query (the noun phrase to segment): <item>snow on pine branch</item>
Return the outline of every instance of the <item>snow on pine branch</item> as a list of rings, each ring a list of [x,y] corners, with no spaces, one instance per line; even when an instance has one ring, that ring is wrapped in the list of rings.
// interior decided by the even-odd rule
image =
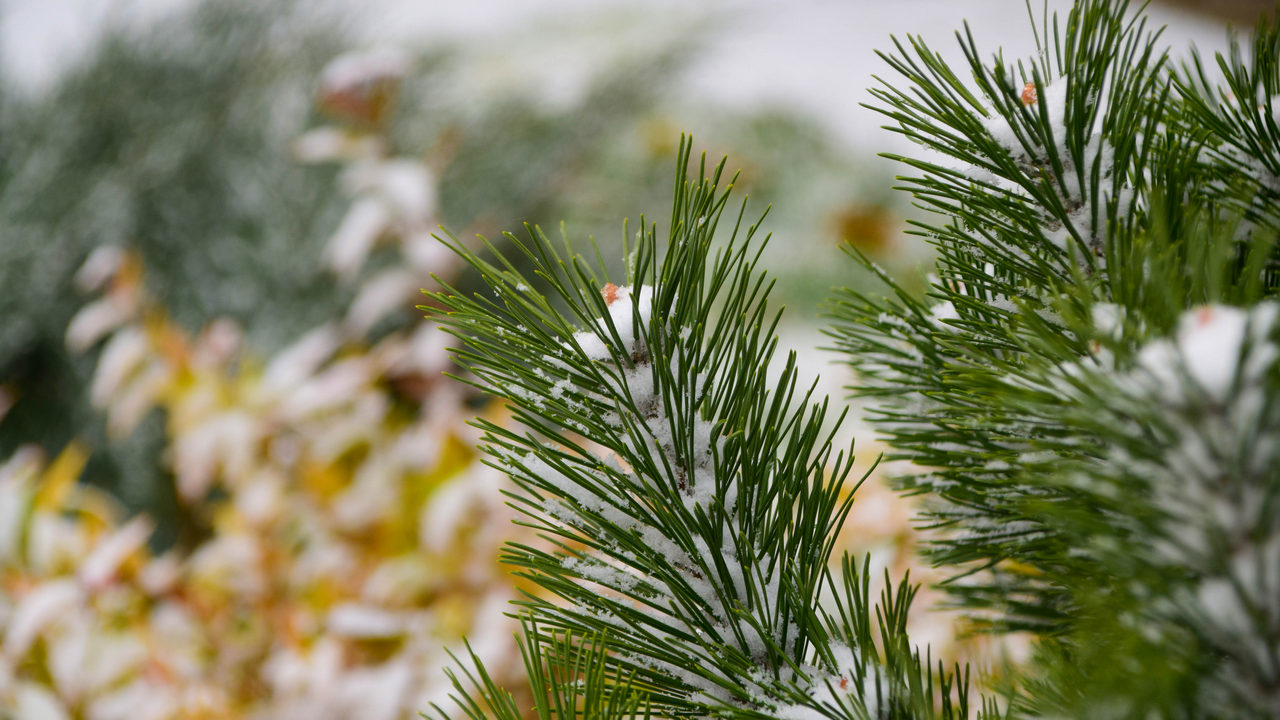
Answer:
[[[1247,309],[1216,305],[1193,308],[1183,315],[1174,338],[1154,340],[1143,347],[1127,384],[1165,409],[1166,440],[1156,453],[1127,449],[1118,466],[1150,482],[1156,506],[1163,512],[1162,542],[1155,548],[1161,562],[1192,568],[1203,575],[1198,597],[1207,622],[1227,650],[1246,655],[1246,664],[1263,661],[1273,649],[1265,646],[1280,633],[1280,521],[1273,510],[1280,477],[1280,408],[1275,401],[1280,360],[1279,303],[1264,302]],[[1271,666],[1272,682],[1280,681],[1280,667]]]
[[[937,211],[940,217],[925,228],[946,263],[979,268],[985,261],[1015,270],[1035,285],[1105,268],[1116,224],[1125,227],[1146,211],[1145,181],[1135,167],[1161,141],[1158,120],[1163,114],[1163,55],[1142,19],[1124,19],[1123,9],[1106,0],[1076,3],[1060,33],[1056,13],[1052,18],[1053,31],[1037,38],[1042,51],[1028,62],[1007,63],[1001,54],[984,61],[970,34],[958,35],[969,65],[961,72],[945,63],[917,37],[884,58],[908,82],[883,84],[872,93],[880,103],[872,108],[890,117],[894,127],[924,149],[912,157],[897,157],[915,172],[905,177],[920,203]]]
[[[617,346],[624,352],[631,355],[643,351],[642,338],[637,338],[636,319],[642,327],[648,324],[652,314],[653,288],[649,286],[641,287],[637,298],[633,299],[630,287],[620,287],[608,282],[601,290],[610,319],[609,324],[617,335]],[[609,348],[612,343],[608,341],[610,333],[598,325],[594,330],[574,333],[573,339],[589,359],[600,361],[610,360],[611,355]]]
[[[1008,381],[1056,401],[1044,403],[1037,412],[1064,424],[1062,438],[1046,441],[1054,451],[1027,460],[1023,470],[1088,497],[1106,510],[1112,535],[1102,539],[1096,526],[1084,531],[1090,544],[1076,549],[1083,557],[1099,557],[1107,567],[1140,567],[1157,573],[1159,585],[1149,587],[1137,576],[1128,581],[1129,591],[1151,602],[1145,615],[1133,619],[1150,636],[1172,627],[1190,628],[1224,659],[1213,687],[1241,694],[1208,702],[1244,703],[1241,707],[1276,708],[1264,689],[1280,687],[1280,666],[1274,660],[1275,640],[1280,637],[1280,518],[1273,510],[1280,497],[1280,404],[1275,401],[1280,380],[1280,303],[1267,300],[1246,308],[1215,304],[1190,308],[1181,315],[1171,336],[1151,339],[1117,356],[1112,353],[1125,347],[1123,325],[1146,331],[1132,312],[1110,304],[1094,305],[1092,316],[1097,336],[1114,344],[1095,347],[1092,356]],[[1051,519],[1053,526],[1073,532],[1069,519]]]
[[[711,245],[728,193],[716,189],[719,167],[710,180],[686,184],[677,195],[669,246],[660,252],[654,227],[638,233],[625,285],[616,285],[575,255],[561,257],[535,229],[529,242],[510,237],[540,280],[532,283],[500,254],[493,264],[454,244],[494,292],[469,299],[451,289],[431,295],[444,309],[439,322],[464,343],[456,354],[477,385],[507,401],[515,424],[481,421],[488,452],[521,488],[511,500],[556,547],[552,550],[523,546],[508,548],[507,561],[566,602],[562,605],[534,602],[529,607],[543,626],[585,633],[607,631],[612,657],[650,682],[683,691],[660,698],[674,708],[775,707],[780,701],[776,687],[804,686],[835,668],[813,668],[813,607],[838,526],[851,502],[842,489],[853,458],[834,450],[825,405],[796,392],[795,359],[790,356],[779,378],[770,376],[777,318],[766,310],[768,279],[754,269],[760,248],[751,242],[757,225],[744,225],[740,214],[728,242]]]
[[[671,349],[668,378],[651,361],[643,330],[652,316],[653,290],[646,285],[633,295],[630,288],[607,285],[601,290],[611,318],[573,335],[573,343],[593,362],[612,365],[617,357],[632,365],[603,372],[600,390],[555,387],[553,392],[582,393],[595,401],[591,407],[615,407],[602,415],[604,423],[618,430],[618,443],[595,443],[587,455],[562,455],[555,467],[539,456],[552,448],[529,448],[525,454],[499,453],[512,475],[524,485],[552,493],[535,508],[576,533],[597,555],[566,556],[559,567],[567,574],[612,590],[619,600],[602,597],[587,612],[614,629],[640,622],[650,631],[678,627],[691,637],[706,635],[759,665],[768,665],[770,652],[800,634],[796,626],[776,627],[770,621],[787,615],[779,612],[784,564],[776,556],[742,544],[745,533],[737,512],[739,474],[725,455],[724,437],[700,411],[707,383],[721,380],[716,372],[695,374],[692,387],[661,387],[659,383],[683,376],[682,367],[690,362],[683,344]],[[632,655],[635,663],[679,676],[685,685],[722,702],[730,700],[717,686],[679,666]],[[739,609],[749,609],[760,622],[756,625],[741,623],[734,614]],[[700,644],[684,643],[683,651],[704,665]],[[680,412],[680,398],[695,398],[691,412]],[[639,609],[649,616],[642,620],[630,611]],[[677,341],[689,333],[675,330]]]

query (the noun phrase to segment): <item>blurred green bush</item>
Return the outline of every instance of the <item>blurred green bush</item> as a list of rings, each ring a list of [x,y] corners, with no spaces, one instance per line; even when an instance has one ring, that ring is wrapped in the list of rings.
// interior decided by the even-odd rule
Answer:
[[[0,314],[0,381],[14,401],[0,420],[0,457],[32,442],[54,454],[76,437],[94,449],[84,478],[111,490],[133,510],[145,510],[161,520],[160,543],[175,537],[167,519],[177,512],[163,455],[163,417],[154,412],[127,438],[108,441],[100,417],[85,401],[95,356],[75,356],[63,346],[67,322],[87,300],[71,286],[73,273],[96,246],[116,246],[136,252],[145,270],[147,287],[177,325],[193,333],[213,318],[229,318],[244,329],[248,345],[266,356],[329,318],[341,317],[359,287],[357,281],[337,282],[320,258],[345,209],[335,167],[299,165],[290,144],[319,120],[314,101],[319,70],[350,43],[342,20],[296,3],[204,2],[147,30],[112,30],[90,57],[47,92],[33,98],[0,84]],[[470,59],[464,47],[435,46],[414,56],[388,135],[395,153],[423,158],[439,175],[439,221],[460,236],[516,229],[525,221],[555,227],[563,218],[574,236],[598,235],[607,243],[620,231],[619,216],[664,207],[670,150],[680,130],[672,116],[689,111],[670,101],[671,82],[696,50],[694,27],[687,36],[654,46],[645,54],[601,68],[577,102],[554,109],[533,95],[475,96],[455,82]],[[720,115],[701,109],[718,127],[712,152],[728,152],[745,168],[741,183],[764,202],[788,196],[784,244],[788,258],[813,238],[832,237],[841,225],[835,208],[858,200],[858,169],[810,123],[783,113]],[[797,283],[783,282],[812,306],[829,284],[831,262],[796,265]],[[384,333],[417,319],[408,306],[374,331]],[[372,256],[363,273],[376,272],[397,261],[392,252]]]

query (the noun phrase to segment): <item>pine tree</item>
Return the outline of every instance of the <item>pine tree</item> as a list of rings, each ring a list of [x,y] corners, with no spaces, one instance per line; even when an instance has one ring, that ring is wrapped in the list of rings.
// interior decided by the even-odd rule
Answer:
[[[631,242],[624,285],[613,285],[602,266],[532,228],[527,239],[508,238],[535,274],[523,277],[508,258],[484,259],[453,242],[492,292],[469,297],[450,289],[434,295],[440,321],[463,342],[458,354],[472,382],[509,403],[511,423],[482,422],[491,461],[511,474],[520,489],[509,498],[550,545],[510,547],[505,560],[545,591],[519,605],[537,717],[913,718],[918,717],[1274,717],[1280,714],[1280,331],[1274,297],[1280,282],[1280,28],[1260,25],[1248,52],[1237,44],[1211,67],[1193,52],[1179,61],[1124,0],[1083,0],[1064,18],[1032,15],[1039,54],[1023,63],[983,57],[968,30],[958,35],[967,66],[951,68],[920,39],[909,37],[882,57],[900,77],[881,83],[875,108],[921,150],[904,158],[903,185],[930,215],[914,229],[937,249],[936,275],[921,298],[880,272],[888,293],[842,291],[832,304],[832,337],[860,377],[857,389],[896,458],[913,463],[900,489],[926,498],[931,560],[951,575],[944,586],[985,630],[1031,632],[1036,656],[971,702],[969,671],[935,666],[904,632],[914,587],[906,577],[871,602],[866,563],[849,557],[830,571],[831,535],[848,511],[849,454],[832,444],[829,403],[797,388],[793,357],[770,379],[778,315],[767,309],[768,278],[757,270],[759,225],[728,209],[722,165],[689,175],[690,143],[683,142],[665,248],[645,221]],[[523,711],[478,668],[457,674],[458,703],[468,717],[520,717]]]

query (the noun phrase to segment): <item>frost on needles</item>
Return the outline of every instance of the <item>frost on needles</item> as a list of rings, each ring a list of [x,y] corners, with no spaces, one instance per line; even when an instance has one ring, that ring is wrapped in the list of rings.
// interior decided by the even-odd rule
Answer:
[[[911,461],[900,488],[924,496],[932,561],[951,575],[945,585],[979,631],[1029,633],[1035,648],[1031,661],[984,678],[985,698],[970,709],[967,674],[934,669],[904,633],[913,590],[905,581],[871,602],[866,566],[847,559],[831,573],[832,534],[850,507],[841,489],[851,466],[824,429],[827,404],[797,390],[792,360],[776,388],[766,379],[778,316],[766,310],[757,226],[728,211],[721,166],[689,175],[689,145],[683,142],[665,245],[643,221],[622,279],[532,230],[528,241],[509,237],[517,257],[488,260],[453,245],[480,273],[488,291],[468,298],[450,288],[433,296],[439,321],[463,342],[457,355],[473,383],[507,401],[512,423],[482,423],[490,458],[517,481],[511,499],[549,544],[511,547],[504,559],[541,589],[521,604],[532,699],[537,717],[920,718],[939,717],[1280,718],[1280,116],[1280,32],[1268,24],[1214,63],[1171,54],[1141,16],[1121,0],[1081,0],[1065,17],[1032,15],[1039,53],[1023,63],[983,55],[968,31],[959,35],[966,65],[953,69],[916,37],[883,56],[898,77],[883,84],[875,107],[919,149],[903,156],[903,185],[930,215],[915,227],[937,250],[934,273],[922,298],[881,273],[887,293],[843,291],[832,304],[834,342],[858,373],[857,392],[896,459]],[[519,718],[524,710],[477,667],[456,675],[457,701],[468,717]]]
[[[526,656],[537,717],[621,717],[867,718],[891,711],[925,717],[963,717],[967,712],[965,687],[915,655],[904,633],[912,587],[887,588],[878,607],[870,602],[866,567],[847,560],[838,578],[828,568],[837,529],[853,501],[846,486],[853,458],[833,446],[827,404],[798,389],[794,353],[784,361],[780,379],[770,378],[779,315],[765,304],[771,281],[755,267],[764,245],[756,223],[745,222],[746,202],[731,214],[723,164],[690,174],[690,141],[681,143],[672,215],[664,244],[642,218],[625,274],[615,285],[605,269],[531,227],[528,240],[507,236],[517,256],[509,259],[489,245],[490,261],[451,243],[479,273],[488,291],[468,297],[450,287],[432,295],[438,321],[463,343],[455,353],[475,384],[508,403],[510,423],[479,422],[490,461],[510,474],[518,487],[510,499],[548,544],[510,546],[503,560],[542,589],[521,603]],[[479,668],[456,676],[458,706],[470,717],[522,717],[522,709]]]
[[[885,279],[890,297],[847,291],[835,302],[835,339],[861,377],[857,387],[897,456],[918,468],[900,481],[902,489],[925,496],[934,536],[932,561],[952,571],[947,586],[981,628],[1028,631],[1037,642],[1036,659],[1004,683],[1014,717],[1279,717],[1280,705],[1280,339],[1274,298],[1280,285],[1280,175],[1280,37],[1273,26],[1261,25],[1248,52],[1237,44],[1210,69],[1194,52],[1178,59],[1125,1],[1084,0],[1064,17],[1032,18],[1040,52],[1027,63],[983,56],[967,29],[959,35],[967,65],[950,68],[917,37],[884,58],[901,76],[878,89],[878,110],[921,149],[898,158],[908,166],[902,181],[929,215],[917,228],[937,249],[936,272],[923,299]]]

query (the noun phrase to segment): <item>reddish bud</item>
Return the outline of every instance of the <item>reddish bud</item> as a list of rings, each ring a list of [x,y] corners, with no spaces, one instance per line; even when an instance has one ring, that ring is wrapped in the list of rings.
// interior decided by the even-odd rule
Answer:
[[[1034,83],[1029,81],[1025,85],[1020,96],[1022,103],[1027,106],[1036,104],[1038,99],[1037,93],[1037,89]]]

